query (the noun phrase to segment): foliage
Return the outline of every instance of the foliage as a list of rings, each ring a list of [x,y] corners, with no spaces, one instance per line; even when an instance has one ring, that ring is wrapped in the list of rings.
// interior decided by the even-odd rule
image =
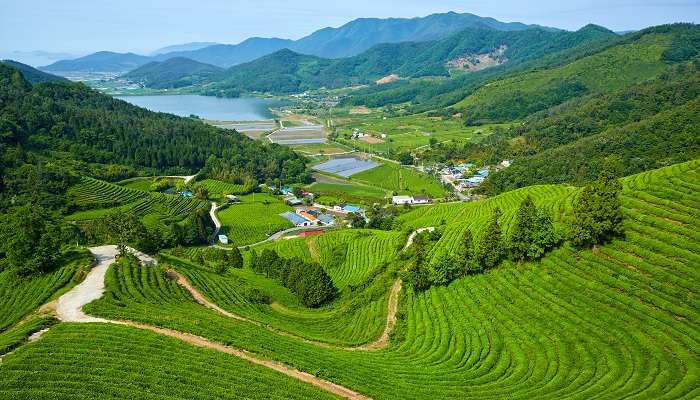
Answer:
[[[479,267],[483,270],[495,267],[502,259],[504,250],[504,246],[501,227],[499,223],[499,219],[501,216],[501,211],[499,208],[495,208],[492,213],[489,223],[486,228],[481,234],[479,239],[476,257]]]
[[[603,244],[624,233],[622,222],[623,218],[619,196],[622,186],[616,178],[609,164],[601,173],[597,181],[582,190],[574,206],[574,217],[569,236],[573,244],[580,247],[588,247]]]
[[[548,251],[554,248],[558,244],[559,239],[552,223],[551,216],[545,212],[538,210],[531,197],[527,196],[521,203],[516,215],[508,240],[508,249],[510,258],[518,261],[539,259]]]
[[[264,249],[251,267],[254,271],[264,274],[268,277],[277,280],[299,297],[299,299],[306,307],[317,307],[327,302],[336,294],[337,290],[334,286],[331,278],[317,262],[310,262],[297,258],[286,259],[282,258],[273,250]]]

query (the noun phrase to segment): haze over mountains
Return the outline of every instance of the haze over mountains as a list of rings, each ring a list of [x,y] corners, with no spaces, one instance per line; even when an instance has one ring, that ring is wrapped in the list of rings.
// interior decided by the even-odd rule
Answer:
[[[141,56],[131,53],[116,53],[103,51],[73,60],[63,60],[41,68],[51,72],[127,72],[152,61],[161,61],[175,57],[183,57],[224,68],[251,61],[285,48],[304,54],[327,58],[339,58],[357,55],[380,43],[393,43],[409,41],[427,41],[441,38],[469,27],[489,28],[504,31],[523,30],[535,26],[515,22],[507,23],[466,13],[462,14],[452,12],[411,19],[399,18],[384,19],[368,18],[357,19],[338,28],[324,28],[296,41],[276,38],[250,38],[236,45],[218,44],[203,46],[207,43],[194,43],[167,47],[156,51],[156,57]],[[553,28],[544,28],[548,30],[557,30]]]

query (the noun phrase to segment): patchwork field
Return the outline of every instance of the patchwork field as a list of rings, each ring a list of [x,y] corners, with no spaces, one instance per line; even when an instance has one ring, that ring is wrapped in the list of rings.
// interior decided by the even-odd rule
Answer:
[[[314,170],[331,174],[347,178],[353,175],[358,174],[364,171],[370,170],[380,165],[376,162],[371,160],[366,160],[355,157],[343,157],[341,158],[335,158],[313,166]]]
[[[319,203],[327,205],[332,205],[344,203],[358,203],[363,205],[370,206],[375,203],[385,203],[387,200],[387,191],[376,187],[356,184],[348,181],[347,184],[343,183],[315,183],[306,187],[306,189],[312,192],[317,196],[314,200]]]
[[[269,135],[268,138],[271,142],[283,145],[321,144],[322,143],[326,143],[326,138],[327,134],[323,126],[319,125],[301,125],[290,127],[286,126],[282,129],[276,131]]]

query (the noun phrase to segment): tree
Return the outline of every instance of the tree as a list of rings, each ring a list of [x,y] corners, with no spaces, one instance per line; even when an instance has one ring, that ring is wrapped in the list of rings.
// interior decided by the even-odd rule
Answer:
[[[486,229],[482,234],[479,241],[477,255],[477,259],[480,269],[488,269],[496,266],[501,261],[503,250],[503,246],[501,234],[501,229],[498,221],[501,215],[501,212],[499,208],[495,208],[493,212],[489,223]]]
[[[441,253],[437,258],[437,260],[431,262],[428,274],[430,283],[434,285],[439,285],[441,286],[446,285],[456,279],[463,273],[463,268],[454,258],[445,253]]]
[[[258,261],[258,256],[256,251],[252,249],[250,252],[250,257],[249,264],[250,268],[254,271],[257,271],[258,269],[257,265]]]
[[[541,211],[538,215],[536,221],[534,233],[527,255],[529,259],[539,259],[548,251],[558,245],[561,240],[560,234],[555,229],[550,215],[546,211]]]
[[[330,277],[318,263],[306,263],[302,262],[302,267],[303,273],[301,279],[296,282],[296,293],[304,305],[308,307],[317,307],[325,302],[335,294],[336,290]]]
[[[18,273],[22,275],[27,275],[49,271],[52,267],[60,252],[61,246],[65,238],[60,221],[43,208],[38,206],[25,205],[14,209],[2,217],[0,229],[0,248],[4,254],[10,266]]]
[[[461,249],[458,256],[457,261],[462,267],[464,274],[468,274],[474,272],[477,268],[475,261],[475,252],[472,233],[470,229],[467,229],[463,236]]]
[[[232,268],[239,269],[243,268],[243,258],[240,251],[237,247],[234,247],[231,251],[227,253],[227,257],[228,265]]]
[[[582,190],[574,206],[574,220],[568,237],[576,247],[590,247],[605,243],[615,237],[623,234],[621,203],[618,197],[622,187],[614,175],[614,170],[610,163],[606,162],[597,180]]]
[[[511,259],[516,260],[525,260],[528,256],[535,235],[535,231],[538,217],[537,213],[537,209],[529,195],[523,199],[517,212],[515,220],[510,237],[509,244],[509,250]]]
[[[412,165],[414,162],[414,157],[408,152],[404,152],[399,155],[399,160],[402,165]]]
[[[350,225],[354,228],[364,228],[366,224],[366,220],[365,219],[361,214],[357,213],[351,213],[347,216],[349,217]]]

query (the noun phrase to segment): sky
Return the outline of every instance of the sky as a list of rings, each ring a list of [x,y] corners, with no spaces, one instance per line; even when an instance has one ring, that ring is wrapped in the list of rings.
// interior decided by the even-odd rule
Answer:
[[[502,21],[544,25],[573,30],[590,23],[602,25],[616,31],[637,30],[648,26],[674,22],[700,22],[700,0],[529,0],[361,0],[343,1],[321,0],[35,0],[0,0],[0,52],[37,50],[81,54],[102,50],[125,52],[130,51],[144,54],[168,45],[199,41],[226,43],[237,43],[249,37],[255,36],[297,39],[326,26],[336,27],[359,17],[414,17],[449,11],[466,12],[495,18]]]

